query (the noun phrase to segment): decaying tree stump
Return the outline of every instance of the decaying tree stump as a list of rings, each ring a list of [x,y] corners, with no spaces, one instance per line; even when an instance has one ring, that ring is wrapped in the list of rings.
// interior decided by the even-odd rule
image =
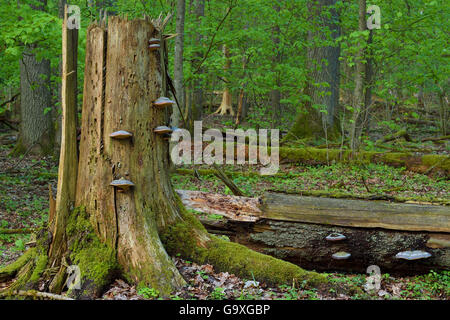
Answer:
[[[170,184],[168,141],[153,131],[155,127],[168,124],[170,114],[168,104],[152,102],[166,95],[165,41],[160,30],[147,20],[132,20],[110,17],[108,28],[103,25],[93,25],[88,29],[79,159],[77,170],[76,135],[74,131],[73,105],[63,104],[63,129],[56,209],[47,229],[43,229],[38,235],[36,247],[29,250],[18,260],[0,271],[0,281],[17,278],[8,288],[13,293],[25,289],[37,289],[58,294],[64,290],[68,266],[75,265],[79,267],[81,278],[80,288],[70,287],[69,296],[77,298],[91,298],[99,295],[105,286],[119,275],[131,283],[153,287],[166,296],[185,283],[169,256],[176,254],[199,263],[211,263],[219,270],[275,284],[290,283],[295,279],[313,285],[320,285],[327,282],[326,277],[314,272],[308,272],[290,263],[252,251],[245,247],[208,234],[199,221],[187,212]]]

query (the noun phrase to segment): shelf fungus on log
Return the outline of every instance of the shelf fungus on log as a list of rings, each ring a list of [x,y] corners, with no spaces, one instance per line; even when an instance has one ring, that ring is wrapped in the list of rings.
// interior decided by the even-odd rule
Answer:
[[[346,236],[342,234],[338,233],[332,233],[325,238],[328,241],[341,241],[346,239]]]
[[[340,252],[334,253],[332,256],[333,259],[338,260],[345,260],[349,258],[350,258],[351,254],[347,252],[341,251]]]
[[[128,180],[121,178],[123,179],[114,180],[109,184],[114,187],[123,192],[128,190],[132,187],[134,187],[134,183]]]
[[[425,251],[417,250],[413,251],[405,251],[397,253],[395,257],[399,259],[411,260],[415,260],[424,259],[428,258],[432,256],[431,254]]]
[[[153,130],[156,134],[163,135],[169,134],[170,135],[173,131],[170,127],[166,126],[159,126],[157,127]]]
[[[132,133],[122,130],[111,133],[110,136],[111,138],[120,140],[129,139],[133,136]]]
[[[175,104],[175,101],[168,99],[170,98],[165,97],[161,97],[159,98],[153,102],[153,105],[157,107],[163,108],[173,106],[171,105]]]

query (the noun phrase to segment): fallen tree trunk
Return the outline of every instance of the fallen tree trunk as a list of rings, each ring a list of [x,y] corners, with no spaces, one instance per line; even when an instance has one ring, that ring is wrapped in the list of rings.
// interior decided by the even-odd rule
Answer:
[[[431,167],[448,175],[450,174],[450,158],[446,155],[415,155],[409,152],[378,152],[366,151],[358,152],[353,156],[351,150],[325,149],[309,148],[291,148],[281,147],[279,150],[280,158],[286,162],[320,164],[326,164],[336,162],[349,162],[380,163],[395,167],[405,167],[412,172],[425,173]]]
[[[450,268],[450,211],[448,207],[431,205],[397,204],[375,201],[330,199],[274,194],[266,194],[262,199],[230,196],[193,191],[179,190],[177,191],[186,207],[208,214],[222,215],[224,219],[218,220],[203,216],[199,219],[210,232],[227,235],[232,241],[248,246],[254,250],[286,260],[305,268],[319,270],[338,270],[364,272],[369,265],[377,265],[385,272],[420,273],[431,270],[446,269]],[[402,260],[395,257],[397,253],[410,250],[422,250],[432,254],[429,258],[418,260]],[[331,255],[341,251],[352,254],[347,260],[334,260]],[[325,238],[334,232],[344,235],[347,239],[340,241],[329,241]]]
[[[410,171],[421,173],[426,173],[428,169],[433,168],[434,171],[438,171],[448,175],[450,174],[450,157],[447,155],[441,155],[431,154],[417,155],[412,152],[388,152],[368,151],[352,152],[352,150],[324,149],[311,147],[301,148],[279,147],[279,158],[281,163],[297,163],[315,165],[326,165],[338,162],[351,163],[378,163],[396,167],[405,167]],[[246,162],[249,157],[249,144],[242,145],[235,143],[234,148],[235,160],[238,153],[238,145],[244,150]],[[225,142],[223,147],[225,160],[226,146]],[[193,155],[194,150],[194,144],[191,144],[191,151]],[[270,155],[272,148],[268,147]],[[204,149],[208,144],[203,144]]]

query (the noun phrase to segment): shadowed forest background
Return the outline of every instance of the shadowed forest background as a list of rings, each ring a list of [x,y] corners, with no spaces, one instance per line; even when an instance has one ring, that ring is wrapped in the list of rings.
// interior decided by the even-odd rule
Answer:
[[[450,161],[449,104],[449,2],[442,0],[343,0],[288,0],[284,1],[248,0],[158,0],[115,0],[93,1],[22,0],[1,2],[0,14],[0,267],[10,264],[35,242],[34,231],[46,224],[49,213],[49,197],[56,194],[58,158],[61,146],[61,27],[66,3],[80,7],[81,22],[78,34],[77,78],[78,138],[81,130],[87,30],[92,22],[112,16],[126,17],[130,20],[145,17],[171,17],[164,31],[168,55],[167,67],[173,88],[169,97],[175,100],[168,125],[192,130],[194,121],[203,121],[203,128],[232,129],[280,129],[280,171],[274,176],[260,176],[255,165],[223,165],[220,169],[206,165],[170,165],[170,179],[174,189],[257,198],[269,192],[291,195],[435,205],[448,209]],[[211,265],[192,262],[178,255],[172,257],[184,278],[192,279],[191,288],[173,294],[172,298],[227,299],[243,298],[332,299],[390,298],[395,299],[448,299],[450,274],[446,265],[438,271],[418,268],[416,273],[383,274],[383,292],[371,296],[361,291],[346,292],[341,296],[330,290],[313,290],[287,283],[276,288],[252,283],[255,279],[238,278],[213,269]],[[276,252],[281,245],[261,248],[253,243],[255,229],[248,231],[252,240],[240,239],[225,216],[207,211],[200,212],[187,205],[188,211],[199,218],[208,231],[225,239],[251,246],[282,259],[284,253]],[[318,266],[308,260],[307,270],[325,270],[333,282],[362,288],[365,282],[364,270],[345,265],[336,267]],[[137,287],[118,279],[103,294],[103,298],[157,298],[160,292],[150,287]],[[370,5],[379,6],[381,15],[380,28],[369,30],[366,21],[373,13],[366,12]],[[444,232],[444,248],[448,254],[448,233]],[[286,259],[303,267],[295,258]]]

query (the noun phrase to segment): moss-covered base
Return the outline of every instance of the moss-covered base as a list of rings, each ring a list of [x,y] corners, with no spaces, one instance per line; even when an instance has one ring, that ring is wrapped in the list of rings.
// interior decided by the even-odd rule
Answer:
[[[79,267],[81,275],[80,289],[74,288],[70,290],[69,296],[79,299],[87,299],[98,296],[104,287],[110,283],[114,275],[119,272],[119,268],[116,257],[116,250],[101,242],[92,227],[88,215],[82,206],[75,209],[70,215],[68,221],[66,230],[69,241],[69,259],[71,264]]]
[[[83,208],[77,208],[70,214],[66,230],[69,250],[64,258],[63,265],[54,267],[48,265],[49,258],[48,253],[49,242],[48,233],[43,230],[39,232],[35,248],[31,248],[12,264],[0,269],[0,282],[6,281],[16,277],[15,281],[7,288],[7,291],[36,289],[42,283],[50,287],[50,291],[60,293],[66,284],[67,275],[66,270],[69,265],[76,265],[80,271],[80,286],[73,286],[69,292],[69,296],[79,299],[91,299],[98,296],[106,285],[108,285],[119,270],[115,250],[100,242],[91,225],[87,214]]]

